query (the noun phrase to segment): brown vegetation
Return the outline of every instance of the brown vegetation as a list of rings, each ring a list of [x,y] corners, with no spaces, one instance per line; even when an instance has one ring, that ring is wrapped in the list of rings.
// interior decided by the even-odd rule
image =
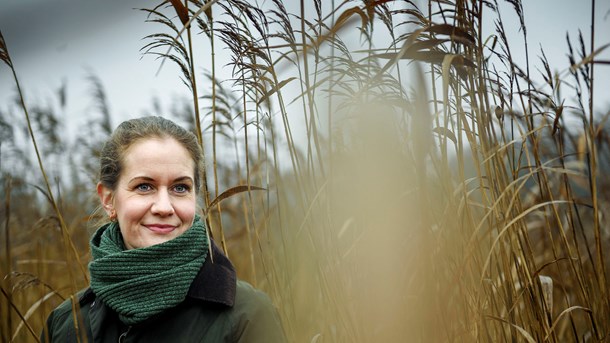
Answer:
[[[610,200],[606,176],[610,168],[608,114],[594,114],[594,70],[600,50],[580,36],[577,50],[568,38],[570,64],[553,73],[542,50],[538,70],[531,65],[521,2],[510,1],[520,19],[523,42],[509,42],[496,1],[431,1],[420,9],[412,1],[313,2],[313,7],[287,11],[285,2],[220,1],[167,1],[146,11],[160,33],[148,37],[143,50],[180,67],[182,79],[192,95],[192,106],[173,117],[196,132],[206,150],[207,174],[202,206],[213,235],[236,265],[240,276],[269,293],[280,312],[289,337],[294,342],[491,341],[563,342],[606,341],[610,333],[607,220]],[[20,102],[2,110],[0,156],[2,220],[0,342],[36,340],[49,310],[87,284],[88,238],[93,227],[87,223],[96,218],[95,173],[99,144],[113,128],[101,82],[91,75],[100,112],[91,114],[87,128],[71,147],[63,139],[56,109],[25,103],[19,88]],[[516,65],[510,44],[525,44],[526,65]],[[201,66],[192,49],[198,43],[210,54],[211,65]],[[13,73],[9,50],[0,36],[0,58]],[[232,80],[218,80],[216,69],[227,64],[232,68]],[[231,61],[213,60],[218,49],[229,49]],[[483,32],[483,20],[495,20],[496,32]]]

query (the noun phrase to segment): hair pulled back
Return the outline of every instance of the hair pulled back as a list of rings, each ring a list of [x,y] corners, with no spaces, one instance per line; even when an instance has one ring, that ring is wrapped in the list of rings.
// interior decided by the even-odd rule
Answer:
[[[112,190],[115,190],[123,168],[123,160],[125,151],[133,144],[140,140],[150,138],[173,138],[183,146],[189,153],[193,160],[195,168],[194,173],[194,181],[196,190],[199,190],[201,183],[201,175],[203,168],[203,153],[195,135],[172,121],[158,116],[150,116],[124,121],[117,127],[103,146],[100,157],[100,166],[99,179],[102,185]]]

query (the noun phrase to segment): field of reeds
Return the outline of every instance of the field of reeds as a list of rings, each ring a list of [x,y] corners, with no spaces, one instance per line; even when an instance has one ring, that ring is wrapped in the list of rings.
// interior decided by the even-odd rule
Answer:
[[[319,1],[170,0],[143,10],[158,31],[143,41],[142,51],[178,67],[191,101],[165,115],[192,130],[204,146],[207,167],[201,205],[213,236],[237,267],[238,275],[269,294],[278,309],[290,342],[604,342],[610,338],[609,246],[610,112],[596,106],[608,99],[594,99],[596,78],[610,62],[599,58],[607,46],[594,46],[595,22],[589,36],[567,35],[564,65],[550,65],[542,48],[529,46],[521,1]],[[13,78],[17,92],[16,102],[0,106],[1,248],[0,342],[36,342],[50,310],[88,284],[88,240],[98,218],[95,190],[97,161],[100,145],[122,118],[112,117],[101,81],[93,74],[89,78],[96,110],[86,114],[88,123],[69,139],[63,134],[65,95],[61,90],[54,102],[25,101],[9,43],[0,36],[1,72]],[[508,40],[507,28],[519,32],[519,40]],[[220,79],[220,70],[231,70],[231,78]],[[230,60],[218,60],[219,50],[229,54]],[[499,12],[508,2],[511,13]]]

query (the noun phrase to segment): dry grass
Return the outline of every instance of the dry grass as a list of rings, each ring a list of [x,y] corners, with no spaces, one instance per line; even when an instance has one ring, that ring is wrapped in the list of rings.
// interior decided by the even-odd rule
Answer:
[[[594,114],[594,59],[604,47],[587,46],[581,34],[576,50],[568,37],[570,63],[554,73],[541,49],[538,65],[532,65],[521,1],[509,1],[521,23],[522,41],[509,43],[497,2],[428,1],[426,9],[404,2],[304,2],[290,12],[280,0],[257,4],[253,1],[169,1],[146,11],[160,33],[148,37],[143,50],[179,66],[193,103],[172,117],[196,132],[205,148],[207,164],[204,206],[212,233],[235,263],[240,276],[269,293],[279,309],[291,342],[472,341],[582,342],[606,340],[609,334],[608,257],[604,249],[610,243],[606,220],[610,206],[605,176],[610,168],[608,114]],[[89,115],[92,131],[78,139],[67,169],[48,172],[45,162],[66,156],[57,132],[61,127],[53,108],[45,110],[24,102],[5,111],[14,121],[2,120],[2,223],[3,227],[1,341],[35,341],[47,314],[56,304],[87,284],[89,220],[95,206],[93,191],[96,148],[112,127],[103,89],[94,76],[90,78],[101,113]],[[516,64],[510,47],[523,43],[526,53],[525,65]],[[0,59],[14,72],[4,41],[0,40]],[[228,64],[233,78],[219,81],[216,71]],[[23,127],[36,147],[34,155],[26,152]],[[483,32],[483,20],[495,20],[496,32]],[[214,60],[220,48],[230,52],[230,61]],[[37,165],[40,173],[19,173],[19,167]],[[210,57],[195,56],[193,46],[200,46]],[[567,121],[581,123],[580,127],[568,129]],[[194,72],[205,67],[205,76]]]

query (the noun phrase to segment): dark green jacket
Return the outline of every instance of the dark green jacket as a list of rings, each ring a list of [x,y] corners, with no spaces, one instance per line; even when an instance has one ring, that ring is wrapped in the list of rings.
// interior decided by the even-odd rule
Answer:
[[[80,316],[76,316],[81,328],[77,333],[71,300],[67,300],[52,312],[47,320],[47,329],[42,335],[42,341],[55,343],[74,342],[91,342],[95,343],[116,342],[275,342],[287,342],[276,311],[267,295],[255,289],[249,284],[236,278],[235,271],[229,260],[213,245],[213,264],[208,257],[189,290],[186,299],[179,305],[136,325],[127,326],[120,321],[117,314],[96,297],[91,288],[79,293]]]

